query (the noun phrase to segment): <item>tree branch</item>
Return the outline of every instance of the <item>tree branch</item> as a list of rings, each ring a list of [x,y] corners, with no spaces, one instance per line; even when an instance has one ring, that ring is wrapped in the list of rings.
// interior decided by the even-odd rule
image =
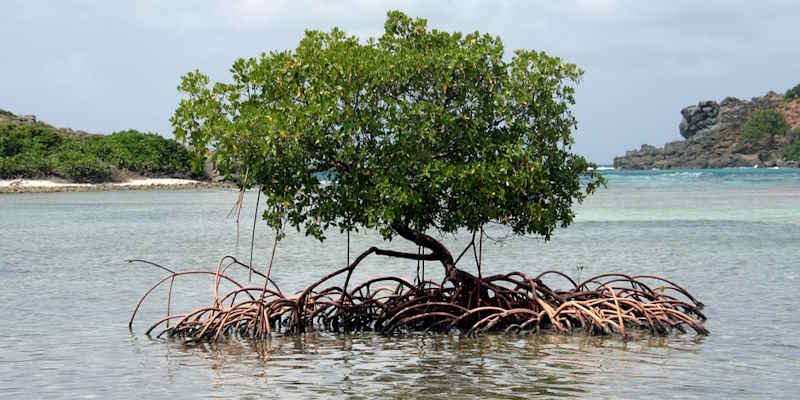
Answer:
[[[375,254],[383,256],[395,257],[400,258],[416,260],[439,261],[440,258],[436,253],[422,254],[409,253],[391,250],[385,249],[381,249],[377,248],[375,251]]]
[[[422,258],[426,260],[437,260],[441,262],[445,269],[446,275],[454,275],[455,265],[451,252],[442,243],[430,236],[424,233],[416,231],[406,225],[396,224],[392,224],[391,227],[401,237],[427,249],[431,250],[430,254],[422,256],[431,258]],[[419,259],[417,255],[412,254],[413,257],[405,257],[403,258]]]

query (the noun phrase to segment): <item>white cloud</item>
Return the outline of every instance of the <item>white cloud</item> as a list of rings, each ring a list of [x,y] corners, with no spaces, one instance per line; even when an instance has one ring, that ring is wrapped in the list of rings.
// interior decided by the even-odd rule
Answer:
[[[14,81],[0,82],[0,102],[17,102],[21,108],[35,105],[46,120],[48,114],[74,115],[60,124],[100,131],[132,126],[169,133],[168,119],[176,98],[175,88],[179,75],[197,67],[223,80],[233,59],[275,49],[293,48],[306,28],[327,30],[334,25],[360,37],[381,34],[387,9],[400,9],[411,15],[427,18],[431,27],[445,30],[481,31],[502,37],[508,51],[518,48],[542,49],[579,64],[587,73],[578,93],[579,132],[576,148],[598,161],[610,161],[613,156],[644,142],[658,144],[679,138],[676,128],[679,108],[702,99],[719,99],[728,95],[748,97],[796,85],[800,61],[795,32],[800,15],[800,2],[777,0],[754,3],[746,0],[672,1],[608,0],[534,1],[380,1],[360,0],[344,1],[276,0],[188,1],[170,0],[110,1],[66,0],[62,1],[14,0],[4,5],[0,20],[0,49],[15,56],[0,63],[0,75],[16,77]],[[70,104],[77,94],[86,99],[81,105]],[[103,112],[80,113],[86,106]],[[40,91],[49,93],[43,100]]]

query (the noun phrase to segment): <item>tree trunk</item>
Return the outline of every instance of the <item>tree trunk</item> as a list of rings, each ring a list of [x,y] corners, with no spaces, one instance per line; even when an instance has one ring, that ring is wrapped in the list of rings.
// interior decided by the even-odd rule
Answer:
[[[416,231],[405,225],[393,224],[391,226],[399,236],[416,244],[430,250],[432,254],[426,255],[425,259],[433,259],[441,262],[445,270],[446,278],[458,286],[466,280],[474,280],[475,276],[457,268],[456,267],[452,254],[447,247],[437,240],[427,234]]]

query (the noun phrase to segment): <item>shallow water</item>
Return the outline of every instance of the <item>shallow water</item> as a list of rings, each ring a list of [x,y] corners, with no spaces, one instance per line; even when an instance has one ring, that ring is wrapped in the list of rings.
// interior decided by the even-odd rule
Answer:
[[[528,237],[487,245],[484,256],[488,273],[513,270],[535,273],[554,268],[583,277],[610,271],[667,276],[684,286],[705,303],[711,335],[676,334],[665,338],[642,337],[627,343],[609,337],[488,335],[476,338],[441,335],[382,336],[371,334],[345,335],[310,334],[253,342],[234,342],[195,347],[149,339],[142,331],[165,311],[165,290],[146,304],[131,333],[126,322],[140,295],[164,274],[153,268],[125,263],[128,258],[141,257],[179,269],[213,269],[220,255],[234,253],[247,260],[254,196],[250,196],[241,218],[239,250],[235,249],[237,227],[227,215],[236,195],[229,191],[122,192],[0,195],[0,398],[141,398],[145,396],[184,398],[274,397],[289,398],[461,397],[518,398],[579,397],[600,398],[794,398],[800,373],[800,319],[797,289],[800,282],[800,170],[719,170],[715,171],[608,172],[609,186],[580,206],[576,224],[558,231],[550,243]],[[345,261],[344,239],[333,231],[325,244],[291,234],[278,248],[274,275],[285,291],[292,291],[334,269]],[[198,306],[210,301],[211,281],[189,279],[175,283],[178,308]],[[373,258],[364,265],[356,279],[382,274],[414,275],[416,265]],[[257,226],[256,263],[263,267],[272,238],[265,226]],[[353,236],[353,254],[379,241],[375,235],[362,233]],[[466,237],[445,238],[454,250],[466,243]],[[395,240],[392,248],[413,248]],[[493,227],[493,236],[503,236],[503,231]],[[434,276],[440,272],[431,266],[427,271]]]

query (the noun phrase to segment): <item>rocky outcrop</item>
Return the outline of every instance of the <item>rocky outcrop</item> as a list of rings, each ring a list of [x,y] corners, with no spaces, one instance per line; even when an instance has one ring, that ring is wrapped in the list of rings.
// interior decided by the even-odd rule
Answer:
[[[621,169],[716,168],[732,167],[773,166],[798,167],[797,161],[787,161],[782,159],[780,150],[792,138],[786,137],[766,138],[756,143],[750,143],[740,138],[741,129],[751,113],[757,110],[771,108],[783,113],[794,129],[800,127],[800,118],[789,117],[800,110],[800,102],[787,103],[781,94],[770,92],[766,96],[752,98],[748,101],[729,97],[718,103],[714,101],[704,101],[681,110],[682,119],[679,125],[679,133],[686,139],[667,143],[661,148],[645,144],[636,150],[630,150],[623,156],[614,158],[614,167]]]
[[[687,139],[699,134],[703,134],[709,131],[713,127],[717,125],[720,105],[713,101],[705,101],[698,104],[686,107],[681,112],[683,118],[679,125],[680,134]]]
[[[16,115],[6,110],[0,109],[0,124],[25,125],[38,125],[51,128],[58,130],[62,134],[82,138],[99,134],[92,134],[82,130],[74,130],[70,128],[57,128],[39,119],[34,115]]]
[[[10,112],[0,109],[0,123],[7,123],[21,125],[33,125],[37,124],[37,120],[36,116],[32,115],[16,115]]]

